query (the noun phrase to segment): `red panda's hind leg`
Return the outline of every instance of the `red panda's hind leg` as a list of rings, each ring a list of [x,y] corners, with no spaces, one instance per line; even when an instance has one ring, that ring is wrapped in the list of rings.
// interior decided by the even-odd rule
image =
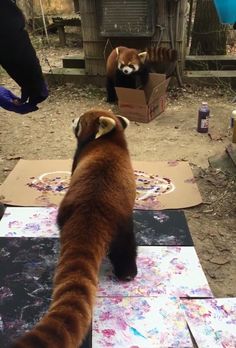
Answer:
[[[127,220],[126,220],[119,224],[116,238],[113,241],[110,248],[109,257],[113,266],[115,275],[119,280],[128,281],[133,279],[137,274],[137,267],[136,263],[137,249],[135,237],[133,229],[133,218],[131,217]]]

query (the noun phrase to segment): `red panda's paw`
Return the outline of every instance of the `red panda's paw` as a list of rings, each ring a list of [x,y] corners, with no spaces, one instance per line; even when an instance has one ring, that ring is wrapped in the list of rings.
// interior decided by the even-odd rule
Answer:
[[[128,267],[126,266],[125,268],[121,267],[121,268],[116,267],[114,270],[114,273],[118,280],[123,281],[129,281],[133,280],[136,276],[138,272],[137,271],[137,266],[135,261],[134,263],[128,266]]]

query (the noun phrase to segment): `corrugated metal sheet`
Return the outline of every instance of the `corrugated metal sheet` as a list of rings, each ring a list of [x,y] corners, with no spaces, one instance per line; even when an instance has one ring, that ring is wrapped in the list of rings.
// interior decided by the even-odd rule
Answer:
[[[100,29],[101,35],[106,36],[133,36],[137,37],[144,36],[152,36],[154,32],[154,20],[155,16],[154,5],[154,0],[119,0],[101,0],[103,1],[98,1],[99,5]]]

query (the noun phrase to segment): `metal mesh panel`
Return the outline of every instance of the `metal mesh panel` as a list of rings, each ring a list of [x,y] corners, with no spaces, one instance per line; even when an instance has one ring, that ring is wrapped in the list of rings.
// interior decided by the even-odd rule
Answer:
[[[102,36],[133,36],[137,37],[144,36],[152,36],[154,32],[154,4],[153,0],[131,0],[127,1],[121,0],[120,1],[114,0],[103,0],[99,2],[100,31]]]

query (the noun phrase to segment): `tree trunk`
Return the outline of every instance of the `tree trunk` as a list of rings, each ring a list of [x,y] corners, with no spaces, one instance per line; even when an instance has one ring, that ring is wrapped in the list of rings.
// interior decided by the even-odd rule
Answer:
[[[226,27],[220,23],[219,18],[214,5],[213,0],[197,0],[196,10],[194,23],[192,33],[192,40],[190,52],[191,55],[226,55]]]

